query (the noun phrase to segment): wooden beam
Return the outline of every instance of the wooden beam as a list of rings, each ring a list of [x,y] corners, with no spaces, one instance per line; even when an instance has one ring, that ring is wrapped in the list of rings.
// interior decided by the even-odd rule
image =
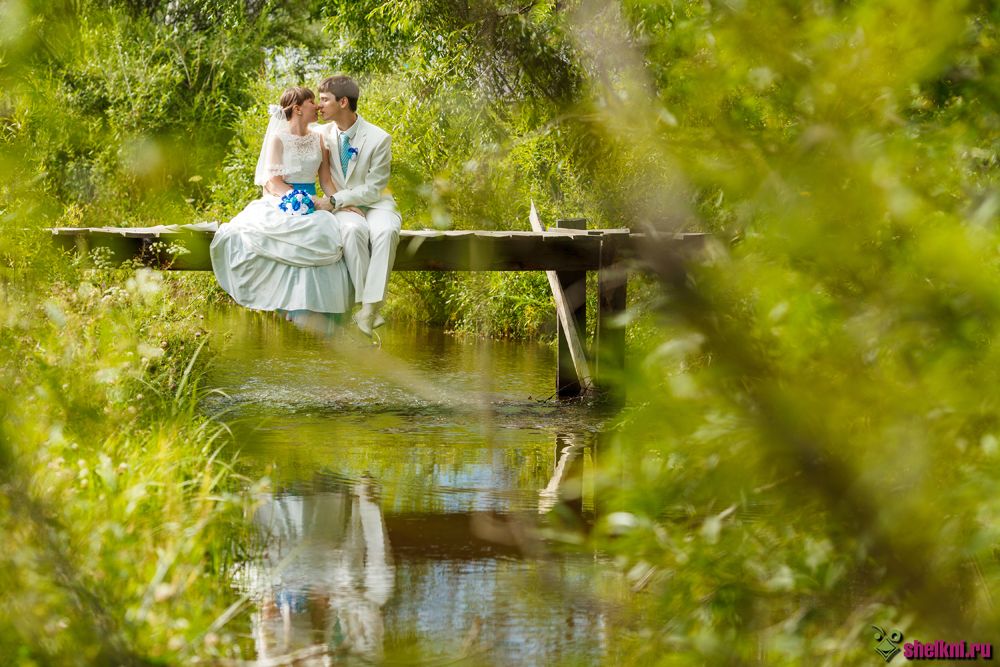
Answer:
[[[394,266],[395,271],[422,270],[454,271],[459,270],[573,270],[584,271],[597,266],[600,254],[600,236],[583,234],[571,235],[555,232],[529,233],[525,232],[413,232],[402,232]],[[615,230],[607,233],[628,234],[627,230]]]
[[[594,352],[597,368],[597,386],[608,400],[615,405],[623,405],[625,397],[625,350],[626,346],[624,322],[621,321],[627,306],[627,270],[624,264],[620,247],[616,239],[607,239],[603,249],[601,266],[598,272],[598,319],[595,336]]]
[[[560,503],[572,510],[574,515],[581,516],[583,508],[583,455],[587,447],[581,432],[557,433],[555,444],[555,464],[552,476],[544,489],[539,492],[539,514],[545,514]]]
[[[576,271],[596,270],[600,268],[602,243],[610,237],[616,238],[623,253],[628,253],[632,236],[628,229],[586,230],[553,229],[541,232],[513,231],[462,231],[402,230],[394,267],[395,271],[453,271],[476,270],[499,271],[519,270]],[[79,243],[86,248],[104,247],[110,251],[110,261],[118,263],[135,258],[157,268],[177,270],[211,270],[209,246],[214,235],[211,230],[187,229],[180,226],[159,226],[146,228],[57,228],[52,230],[54,240],[68,249],[77,249]],[[686,248],[701,247],[705,234],[677,234],[663,242]],[[169,246],[181,247],[188,252],[177,256],[168,252]]]
[[[592,386],[592,380],[586,356],[573,314],[573,310],[568,301],[555,271],[545,271],[555,300],[558,318],[566,337],[567,344],[582,391],[589,391]],[[538,233],[543,231],[534,203],[532,201],[529,215],[529,219],[534,232]]]
[[[578,336],[581,341],[586,340],[587,326],[586,271],[570,271],[562,270],[556,274],[567,300],[568,305],[572,312]],[[581,395],[584,389],[572,358],[567,335],[558,317],[557,320],[557,356],[556,393],[562,399]],[[586,228],[586,219],[556,220],[557,228],[581,230]]]

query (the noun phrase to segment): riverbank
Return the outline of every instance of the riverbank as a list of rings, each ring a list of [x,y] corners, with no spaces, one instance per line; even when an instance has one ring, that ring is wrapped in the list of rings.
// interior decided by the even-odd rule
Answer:
[[[187,278],[141,269],[108,269],[58,265],[64,259],[42,251],[33,256],[35,271],[0,286],[0,382],[4,387],[0,437],[4,498],[0,519],[5,538],[0,548],[5,594],[0,605],[0,653],[18,664],[179,664],[219,655],[232,655],[234,640],[223,620],[225,611],[236,599],[224,575],[239,552],[247,481],[235,479],[229,454],[219,454],[228,430],[221,422],[205,417],[197,406],[205,393],[199,384],[214,344],[201,324],[206,301],[204,288]]]

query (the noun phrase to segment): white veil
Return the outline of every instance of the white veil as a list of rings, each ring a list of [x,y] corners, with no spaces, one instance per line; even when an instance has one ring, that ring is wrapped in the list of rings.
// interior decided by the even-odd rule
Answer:
[[[289,131],[289,123],[285,116],[285,110],[277,104],[270,104],[268,108],[269,121],[264,137],[259,158],[257,163],[254,180],[255,185],[265,186],[270,179],[276,176],[283,176],[295,171],[283,149],[283,145],[279,135]]]

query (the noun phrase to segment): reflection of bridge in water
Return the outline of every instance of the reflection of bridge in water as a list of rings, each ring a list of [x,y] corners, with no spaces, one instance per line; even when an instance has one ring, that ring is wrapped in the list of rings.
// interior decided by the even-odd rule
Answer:
[[[271,491],[255,524],[263,529],[262,550],[247,561],[236,584],[251,596],[255,647],[246,648],[272,664],[307,663],[394,661],[423,664],[468,658],[475,664],[595,664],[611,654],[609,604],[628,589],[604,556],[582,549],[569,549],[545,537],[580,538],[600,508],[595,491],[595,451],[602,451],[598,432],[608,415],[585,402],[558,403],[530,398],[549,395],[555,354],[550,346],[452,337],[432,329],[406,328],[387,333],[382,350],[360,358],[355,341],[319,339],[275,319],[229,308],[207,319],[206,326],[230,340],[214,361],[205,385],[222,390],[206,399],[205,410],[225,414],[240,452],[237,470],[251,480],[267,476]]]
[[[528,570],[565,567],[565,563],[545,563],[545,544],[536,536],[539,514],[564,522],[567,515],[588,524],[594,520],[594,433],[557,434],[552,477],[538,493],[537,512],[438,511],[383,512],[378,482],[366,476],[353,481],[340,476],[317,475],[313,490],[298,493],[280,492],[264,497],[254,519],[262,544],[260,558],[246,568],[240,582],[257,606],[252,619],[255,648],[260,661],[294,660],[295,664],[328,664],[332,656],[355,656],[366,661],[383,660],[387,617],[400,614],[388,604],[400,586],[438,586],[438,604],[416,612],[426,617],[453,615],[466,634],[462,641],[472,648],[510,640],[497,627],[484,628],[485,613],[464,619],[470,599],[480,594],[485,601],[504,594],[461,585],[462,573],[472,570],[499,575],[497,584],[514,582]],[[567,615],[565,632],[595,632],[593,611],[581,606],[581,613]],[[529,607],[520,613],[535,613]]]

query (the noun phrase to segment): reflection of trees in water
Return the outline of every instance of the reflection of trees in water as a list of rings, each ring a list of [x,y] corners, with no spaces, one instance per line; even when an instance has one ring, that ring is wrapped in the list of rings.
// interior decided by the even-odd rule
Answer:
[[[335,490],[301,495],[275,495],[266,499],[256,514],[255,523],[266,539],[259,570],[250,577],[260,605],[252,620],[258,660],[267,660],[306,647],[326,647],[314,655],[326,656],[334,652],[346,652],[374,659],[381,658],[384,633],[382,608],[391,596],[394,584],[394,573],[385,523],[371,480],[364,480]]]

